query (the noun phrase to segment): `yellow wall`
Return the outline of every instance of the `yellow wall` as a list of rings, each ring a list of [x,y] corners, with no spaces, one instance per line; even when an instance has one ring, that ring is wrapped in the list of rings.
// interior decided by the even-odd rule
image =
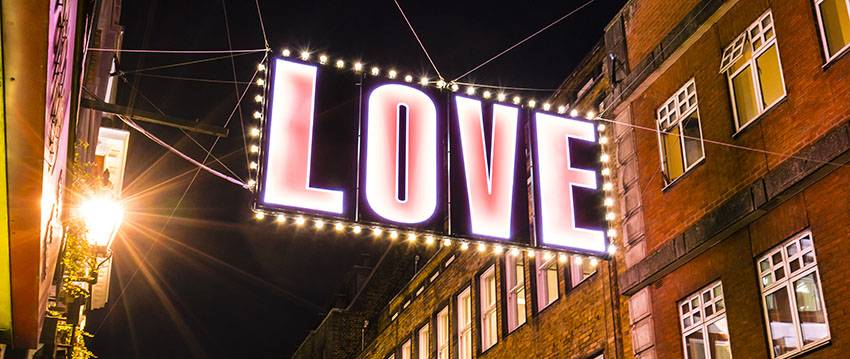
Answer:
[[[0,46],[0,133],[3,133],[0,137],[0,332],[12,330],[11,292],[10,269],[9,254],[8,213],[7,183],[6,178],[7,174],[6,149],[5,102],[5,85],[3,73],[3,51]],[[0,26],[0,37],[2,37],[2,26]]]

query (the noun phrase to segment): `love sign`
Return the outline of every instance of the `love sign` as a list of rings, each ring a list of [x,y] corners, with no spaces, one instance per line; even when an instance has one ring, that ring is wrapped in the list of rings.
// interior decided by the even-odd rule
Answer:
[[[599,147],[593,122],[491,101],[419,84],[345,72],[319,65],[275,57],[270,64],[255,203],[257,210],[311,215],[324,218],[476,240],[527,245],[599,255],[607,249],[599,170]]]

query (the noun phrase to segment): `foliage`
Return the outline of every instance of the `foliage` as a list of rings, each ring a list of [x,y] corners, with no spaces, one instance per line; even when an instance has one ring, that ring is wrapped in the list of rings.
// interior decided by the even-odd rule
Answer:
[[[57,336],[59,339],[59,343],[70,346],[73,344],[71,348],[71,354],[70,359],[82,359],[97,358],[86,346],[85,339],[93,337],[93,335],[83,330],[77,325],[69,324],[63,321],[60,321],[57,326]]]

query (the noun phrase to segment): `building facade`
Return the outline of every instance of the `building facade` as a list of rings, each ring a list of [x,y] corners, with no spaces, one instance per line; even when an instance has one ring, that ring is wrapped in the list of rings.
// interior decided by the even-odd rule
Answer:
[[[625,248],[618,284],[620,293],[630,298],[622,326],[631,333],[627,358],[842,358],[849,353],[844,317],[850,306],[841,274],[846,267],[844,242],[848,237],[850,185],[848,121],[850,117],[850,60],[844,56],[850,39],[850,15],[846,1],[816,0],[693,0],[681,1],[635,0],[628,3],[606,29],[606,46],[610,55],[612,87],[602,117],[613,122],[617,162],[618,218]]]

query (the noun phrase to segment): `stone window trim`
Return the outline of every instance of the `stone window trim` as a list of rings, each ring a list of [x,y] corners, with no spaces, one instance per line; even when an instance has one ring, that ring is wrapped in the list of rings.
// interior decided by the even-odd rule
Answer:
[[[701,335],[703,339],[703,356],[697,356],[700,358],[707,358],[714,359],[711,355],[712,351],[710,347],[710,342],[705,341],[711,334],[710,327],[721,323],[725,324],[726,335],[728,336],[728,323],[726,320],[726,312],[725,299],[721,281],[719,280],[704,287],[688,296],[683,300],[678,303],[679,321],[682,337],[685,359],[696,359],[689,356],[688,337],[693,334]]]
[[[829,42],[829,38],[827,34],[827,28],[823,10],[823,4],[834,1],[839,5],[843,4],[845,9],[835,9],[836,13],[834,15],[843,17],[845,21],[850,21],[850,0],[813,0],[815,9],[815,15],[818,26],[818,31],[821,41],[825,63],[824,67],[829,66],[850,51],[850,40],[845,40],[846,43],[841,48],[831,51]]]
[[[759,284],[763,314],[765,320],[769,345],[774,341],[769,314],[767,297],[785,292],[788,300],[797,342],[797,349],[778,355],[770,348],[771,358],[778,359],[794,357],[820,347],[829,343],[831,339],[827,312],[824,300],[822,283],[819,272],[812,234],[810,230],[806,229],[769,250],[756,261],[756,269],[759,276]],[[809,343],[802,342],[804,335],[799,312],[796,308],[800,308],[793,284],[808,276],[813,277],[817,290],[817,304],[823,313],[823,319],[822,328],[825,332],[823,337]]]
[[[735,135],[740,133],[774,107],[783,101],[787,95],[784,76],[776,38],[775,24],[773,20],[772,11],[769,9],[760,16],[744,31],[729,44],[723,51],[719,73],[726,73],[728,87],[730,91],[730,97],[735,128]],[[756,71],[759,67],[759,60],[770,51],[775,51],[779,78],[782,88],[782,94],[769,103],[764,100],[764,91],[761,71]],[[745,72],[749,71],[749,79],[752,92],[751,96],[755,106],[753,116],[748,119],[740,119],[734,80]],[[747,54],[749,58],[744,63],[739,62]]]
[[[659,146],[659,151],[661,171],[664,182],[664,191],[705,161],[705,152],[703,135],[699,113],[697,92],[694,78],[691,78],[656,110],[656,129]],[[665,145],[670,134],[678,138],[678,146],[675,150],[680,151],[677,158],[672,158]],[[681,166],[681,173],[676,175],[670,173],[672,167],[670,164],[672,160],[677,160],[677,166]],[[686,145],[694,141],[699,141],[698,156],[689,158],[689,154],[693,154],[697,150]],[[686,125],[691,125],[690,121],[696,121],[697,133],[691,134],[685,129]]]

